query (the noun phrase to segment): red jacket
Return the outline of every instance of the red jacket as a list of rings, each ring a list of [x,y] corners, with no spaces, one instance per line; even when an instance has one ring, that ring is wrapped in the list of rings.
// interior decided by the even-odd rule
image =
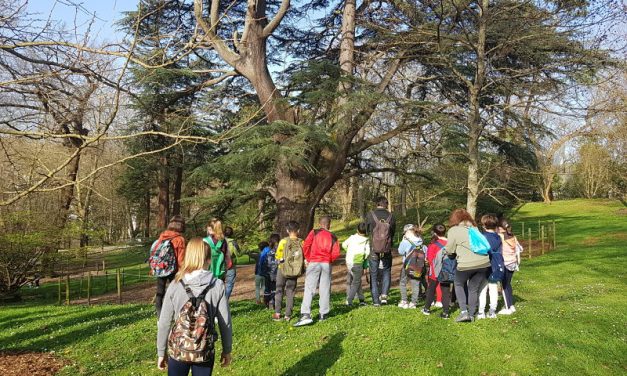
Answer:
[[[428,278],[432,280],[437,280],[437,276],[435,275],[434,262],[435,257],[441,248],[433,242],[427,247],[427,258],[429,265],[429,269]],[[438,239],[438,241],[441,245],[446,246],[448,240],[444,239]]]
[[[312,230],[305,239],[303,246],[303,253],[305,258],[308,262],[331,263],[339,257],[340,253],[339,243],[336,236],[327,230],[323,229],[316,230]]]
[[[177,260],[177,269],[183,262],[185,254],[185,250],[186,246],[185,240],[181,234],[175,231],[166,230],[160,234],[159,238],[159,242],[166,240],[170,240],[174,248],[176,260]]]

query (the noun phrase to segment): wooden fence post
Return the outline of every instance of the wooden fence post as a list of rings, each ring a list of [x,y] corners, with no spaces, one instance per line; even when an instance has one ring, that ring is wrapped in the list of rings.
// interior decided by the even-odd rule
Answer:
[[[104,271],[104,293],[106,293],[108,289],[108,273],[106,269]]]
[[[556,224],[555,220],[552,221],[553,231],[553,250],[556,250]]]
[[[525,235],[525,224],[526,223],[522,222],[522,232],[521,232],[523,239]]]
[[[89,271],[87,275],[87,305],[90,306],[91,300],[91,271]]]
[[[102,269],[103,271],[106,270],[106,265],[105,260],[102,260]]]
[[[84,267],[83,267],[80,278],[79,288],[79,292],[78,297],[80,300],[82,297],[82,292],[84,276]]]
[[[122,286],[126,285],[125,284],[125,272],[123,268],[122,269],[121,274],[122,282]]]
[[[141,271],[142,273],[141,269],[141,265],[142,264],[138,265],[138,280],[141,281],[142,274]]]
[[[61,305],[62,297],[62,286],[61,288],[62,282],[62,278],[63,277],[59,276],[58,281],[58,297],[57,304],[60,305]]]
[[[546,226],[542,225],[541,230],[541,252],[543,256],[545,253],[545,227]]]
[[[66,299],[66,305],[69,305],[70,303],[70,277],[68,273],[66,276],[66,287],[65,291]]]
[[[121,305],[122,300],[121,293],[121,278],[120,271],[119,267],[116,271],[117,289],[118,299],[118,301]]]
[[[528,243],[529,257],[531,260],[532,256],[532,245],[531,232],[531,228],[528,228]]]

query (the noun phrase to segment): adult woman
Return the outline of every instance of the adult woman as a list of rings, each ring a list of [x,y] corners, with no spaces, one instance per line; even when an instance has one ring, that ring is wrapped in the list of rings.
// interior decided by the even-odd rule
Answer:
[[[469,235],[468,231],[470,227],[476,227],[476,223],[470,214],[465,209],[456,209],[452,213],[449,219],[449,230],[447,234],[448,242],[446,246],[446,252],[449,254],[455,254],[457,261],[457,268],[454,285],[456,294],[461,311],[459,316],[456,318],[456,322],[469,322],[474,320],[474,314],[476,313],[480,288],[486,280],[490,267],[489,255],[482,255],[474,253],[471,249]]]

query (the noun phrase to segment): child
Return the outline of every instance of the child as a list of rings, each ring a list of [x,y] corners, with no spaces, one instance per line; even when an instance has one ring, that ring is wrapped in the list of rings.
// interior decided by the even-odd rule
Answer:
[[[421,312],[426,315],[430,315],[430,308],[436,296],[437,289],[441,289],[441,306],[444,310],[439,316],[444,319],[449,319],[449,309],[451,301],[451,283],[439,283],[435,268],[435,261],[436,255],[447,245],[447,240],[445,236],[446,232],[446,227],[442,224],[435,224],[432,229],[432,236],[431,243],[427,249],[427,259],[429,267],[429,271],[427,275],[428,286],[425,304]]]
[[[481,217],[481,223],[484,230],[483,234],[490,244],[489,256],[491,266],[488,270],[488,278],[480,285],[479,307],[476,319],[486,319],[485,313],[486,299],[489,291],[490,304],[489,309],[488,318],[493,319],[497,317],[496,312],[498,301],[498,284],[502,279],[504,270],[502,252],[502,244],[500,236],[496,232],[498,221],[497,217],[493,214],[486,214]]]
[[[352,235],[342,243],[342,247],[346,250],[347,279],[346,284],[347,296],[346,305],[351,306],[355,295],[357,295],[361,306],[366,305],[362,285],[362,275],[370,253],[370,247],[369,240],[367,236],[367,224],[362,222],[357,226],[357,233]]]
[[[262,272],[261,255],[264,249],[269,246],[269,242],[263,241],[258,244],[259,256],[257,261],[255,265],[255,288],[256,304],[262,304],[261,299],[261,295],[265,289],[265,278]]]
[[[212,218],[207,225],[207,236],[203,239],[208,245],[211,251],[211,261],[209,270],[212,272],[215,277],[225,281],[226,277],[226,272],[232,265],[228,249],[227,241],[225,239],[224,233],[222,229],[222,222],[216,218]]]
[[[400,281],[401,301],[397,306],[404,309],[415,309],[419,294],[419,289],[420,281],[419,277],[411,277],[405,267],[401,267]],[[415,250],[420,251],[424,251],[423,240],[418,234],[419,230],[412,224],[406,224],[403,228],[404,234],[403,239],[399,245],[398,252],[402,257],[403,265],[404,265],[407,257]],[[409,304],[407,300],[407,280],[410,280],[412,291],[412,299]]]
[[[509,315],[515,312],[514,300],[512,288],[512,279],[514,272],[519,270],[520,260],[521,260],[520,255],[523,250],[523,248],[512,231],[511,224],[504,217],[500,222],[499,232],[502,240],[502,249],[505,267],[505,274],[502,283],[504,302],[504,308],[497,314]]]
[[[280,239],[279,235],[275,233],[270,236],[268,246],[263,251],[260,256],[261,272],[264,277],[264,303],[268,309],[274,308],[274,299],[276,282],[277,268],[275,256]]]
[[[190,368],[193,374],[211,374],[214,362],[214,348],[206,349],[207,352],[197,355],[208,358],[208,361],[200,363],[188,363],[176,358],[175,346],[168,346],[169,339],[177,343],[174,328],[182,329],[176,326],[172,327],[172,321],[180,316],[180,312],[190,299],[189,293],[196,297],[204,293],[204,299],[209,306],[209,310],[215,313],[220,332],[222,346],[221,363],[223,367],[231,363],[232,333],[231,318],[228,303],[224,295],[224,285],[222,281],[214,277],[212,273],[207,270],[209,257],[207,244],[200,238],[192,238],[186,248],[183,262],[166,292],[160,316],[158,322],[157,345],[158,360],[157,367],[161,370],[168,368],[168,375],[182,376],[188,375]],[[165,350],[169,347],[170,356],[166,358]],[[186,338],[181,336],[180,341]],[[213,329],[212,324],[208,327]]]
[[[231,267],[227,269],[225,276],[226,288],[225,292],[227,299],[230,299],[231,294],[233,290],[236,276],[236,271],[237,259],[240,254],[240,250],[237,241],[233,238],[234,234],[233,227],[227,226],[224,230],[224,235],[227,246],[229,257],[231,261]]]
[[[284,321],[290,321],[294,303],[294,298],[297,286],[297,279],[302,274],[304,266],[303,244],[303,240],[298,238],[299,224],[294,221],[289,221],[286,226],[288,237],[283,239],[279,242],[275,257],[278,265],[276,284],[275,302],[274,304],[275,312],[272,317],[274,321],[281,321],[282,298],[284,293],[287,297]]]
[[[318,287],[319,295],[319,307],[320,321],[327,320],[330,310],[331,279],[332,275],[331,264],[339,257],[340,251],[336,236],[329,231],[331,220],[329,216],[322,216],[319,222],[320,227],[310,232],[304,242],[303,249],[306,262],[306,275],[304,292],[301,307],[301,316],[298,322],[293,325],[296,327],[312,324],[311,311],[311,305],[316,288]]]

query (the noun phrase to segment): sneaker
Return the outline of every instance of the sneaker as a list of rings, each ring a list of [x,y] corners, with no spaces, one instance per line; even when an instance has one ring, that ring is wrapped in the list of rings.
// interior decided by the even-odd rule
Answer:
[[[440,318],[445,319],[449,319],[450,317],[451,316],[447,313],[443,313],[445,312],[441,313],[440,316],[439,314]]]
[[[272,320],[275,321],[281,321],[281,314],[279,313],[274,313],[272,316]]]
[[[471,322],[473,321],[473,317],[466,311],[462,311],[459,316],[454,320],[457,322]]]
[[[345,304],[346,306],[350,306],[353,305],[349,303],[348,300],[345,300]]]
[[[363,300],[362,299],[359,303],[360,306],[367,306],[367,303]]]
[[[321,314],[319,317],[319,321],[324,321],[328,319],[329,317],[329,315],[327,314]]]
[[[423,308],[421,311],[422,314],[425,315],[430,315],[430,311],[426,309]]]
[[[314,322],[309,314],[303,314],[297,322],[292,326],[297,327],[313,324],[312,323]]]
[[[398,305],[399,308],[406,309],[408,308],[408,303],[405,301],[401,301]]]
[[[433,305],[437,308],[442,308],[443,306],[444,305],[440,302],[437,302]]]
[[[416,303],[411,302],[411,304],[410,302],[407,306],[407,309],[416,309],[417,307],[416,308]]]
[[[498,312],[499,315],[510,315],[514,312],[511,309],[505,308]]]
[[[380,300],[381,304],[383,305],[387,305],[388,302],[387,297],[388,299],[387,295],[381,295]]]
[[[291,320],[291,316],[284,316],[284,320],[288,322]]]
[[[489,310],[488,316],[486,316],[490,319],[495,319],[497,318],[496,311],[494,310]]]
[[[373,306],[376,307],[380,307],[380,304],[378,303],[374,303]]]
[[[509,308],[509,309],[512,313],[516,312],[516,309],[514,305],[511,305]]]
[[[476,317],[477,320],[484,319],[486,318],[486,316],[484,312],[477,314]]]

